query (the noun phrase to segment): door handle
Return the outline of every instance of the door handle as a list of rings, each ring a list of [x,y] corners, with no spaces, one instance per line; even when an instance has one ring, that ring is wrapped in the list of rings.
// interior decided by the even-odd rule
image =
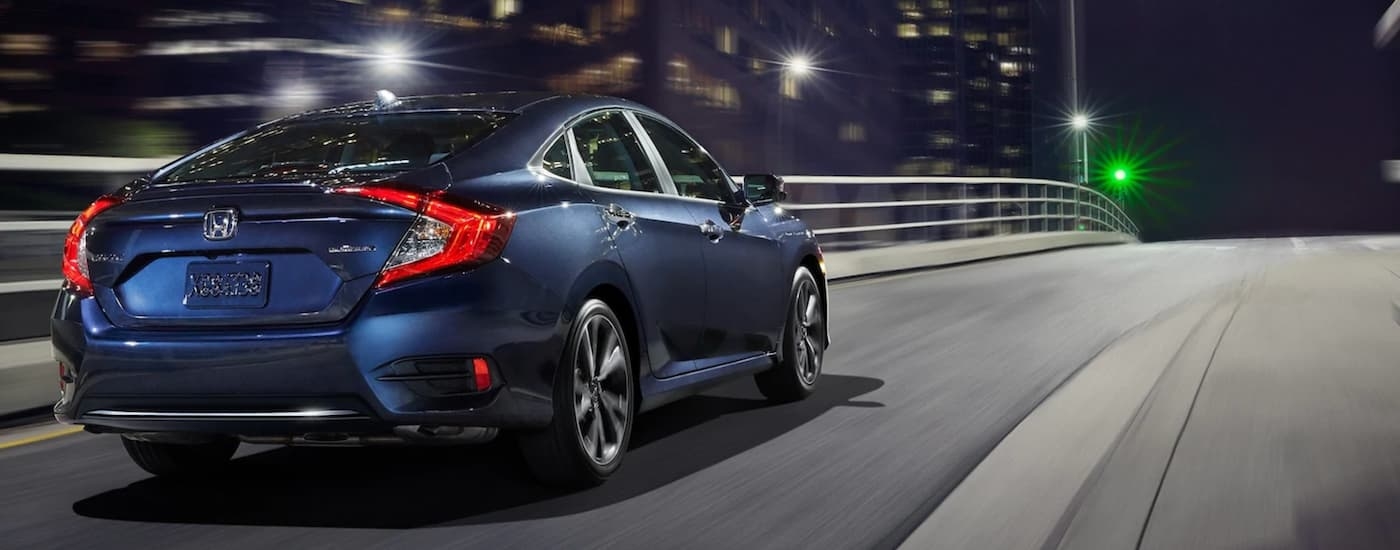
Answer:
[[[712,220],[708,220],[698,226],[702,234],[706,236],[711,242],[717,242],[723,238],[723,230]]]
[[[605,217],[620,227],[624,228],[635,221],[635,215],[624,208],[616,204],[609,204],[604,211]]]

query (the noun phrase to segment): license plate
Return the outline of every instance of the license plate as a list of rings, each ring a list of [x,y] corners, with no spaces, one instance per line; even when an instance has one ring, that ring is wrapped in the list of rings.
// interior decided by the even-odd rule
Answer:
[[[188,264],[185,283],[184,304],[190,308],[261,308],[267,306],[267,292],[269,280],[269,262],[201,262]]]

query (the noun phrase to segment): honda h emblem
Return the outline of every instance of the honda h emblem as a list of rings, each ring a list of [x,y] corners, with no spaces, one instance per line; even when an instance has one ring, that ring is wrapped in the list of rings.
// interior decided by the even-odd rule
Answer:
[[[203,235],[208,240],[226,240],[232,238],[235,234],[237,226],[237,211],[232,208],[224,208],[207,211],[204,216]]]

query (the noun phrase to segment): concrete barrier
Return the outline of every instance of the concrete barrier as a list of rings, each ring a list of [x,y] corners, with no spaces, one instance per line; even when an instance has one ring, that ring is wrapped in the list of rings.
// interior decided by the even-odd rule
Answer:
[[[51,346],[47,339],[0,344],[0,416],[50,406],[56,401],[58,393],[57,370],[52,358]]]
[[[911,244],[897,244],[875,248],[827,253],[825,259],[829,278],[834,281],[881,274],[959,264],[969,262],[1073,247],[1137,242],[1135,238],[1117,233],[1097,232],[1066,232],[1062,233],[1036,233]],[[56,372],[51,357],[48,340],[44,339],[0,345],[0,416],[50,405],[56,398]],[[30,311],[26,308],[24,315],[43,315],[40,310]],[[44,304],[51,304],[52,294],[44,293]],[[44,286],[54,285],[56,281],[42,281]]]
[[[1034,233],[911,244],[895,244],[884,247],[826,253],[825,259],[829,280],[835,280],[951,265],[987,259],[1082,246],[1135,243],[1137,239],[1124,234],[1108,232],[1065,232],[1061,233]]]

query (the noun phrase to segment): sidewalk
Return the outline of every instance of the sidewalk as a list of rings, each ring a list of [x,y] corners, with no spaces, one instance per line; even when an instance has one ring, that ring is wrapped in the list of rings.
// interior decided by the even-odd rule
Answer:
[[[1400,256],[1376,254],[1316,256],[1271,270],[1236,287],[1185,305],[1125,336],[1091,362],[1017,426],[906,541],[905,548],[1162,548],[1400,548],[1400,333],[1393,304],[1400,293]]]

